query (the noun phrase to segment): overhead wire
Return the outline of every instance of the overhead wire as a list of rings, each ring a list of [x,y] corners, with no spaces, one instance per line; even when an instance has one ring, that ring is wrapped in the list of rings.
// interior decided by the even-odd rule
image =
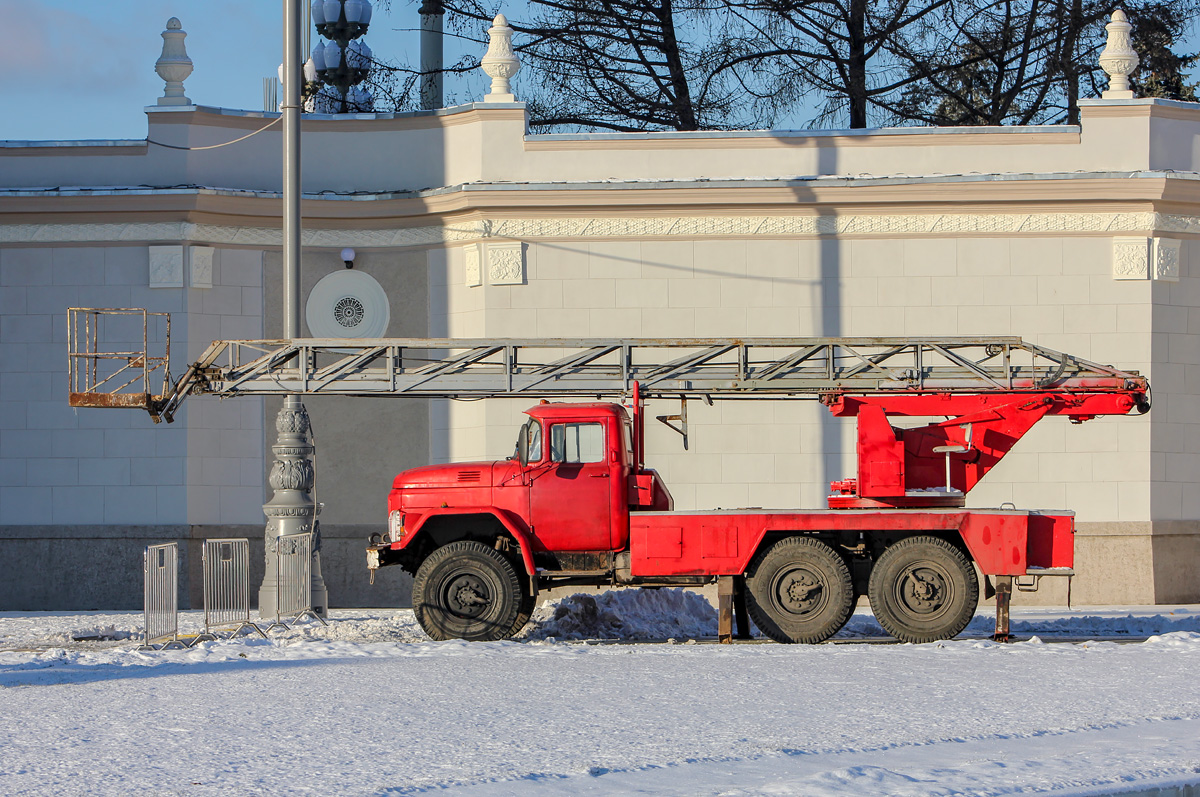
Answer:
[[[281,115],[266,125],[248,134],[233,140],[219,144],[195,147],[182,146],[174,145],[147,139],[147,143],[166,148],[178,150],[190,151],[209,150],[231,145],[247,139],[264,131],[281,121],[283,115]]]

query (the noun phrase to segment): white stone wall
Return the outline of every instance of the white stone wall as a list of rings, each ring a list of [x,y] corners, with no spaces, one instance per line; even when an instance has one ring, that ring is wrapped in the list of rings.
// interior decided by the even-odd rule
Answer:
[[[67,402],[67,311],[68,307],[138,308],[173,313],[174,374],[211,339],[222,337],[258,337],[261,330],[261,254],[231,250],[216,253],[210,273],[196,272],[203,285],[211,279],[212,288],[151,287],[150,249],[145,246],[0,248],[0,525],[148,525],[198,523],[256,523],[261,521],[262,445],[261,412],[234,401],[222,406],[212,399],[192,398],[171,424],[153,425],[148,415],[134,410],[72,409]],[[156,253],[154,284],[191,284],[182,249],[177,263]],[[124,336],[128,326],[112,326]]]
[[[1054,236],[1021,238],[768,239],[527,242],[524,284],[490,285],[486,270],[478,287],[459,246],[437,257],[434,293],[445,290],[445,310],[434,321],[452,337],[914,336],[1013,335],[1085,358],[1149,373],[1161,335],[1152,338],[1152,303],[1198,304],[1185,290],[1191,281],[1113,280],[1111,236]],[[823,507],[829,480],[854,476],[854,422],[833,418],[812,401],[689,403],[690,451],[682,451],[680,436],[652,420],[648,425],[648,464],[663,472],[680,508]],[[1059,417],[1044,419],[970,496],[973,507],[1012,502],[1021,508],[1076,509],[1080,521],[1136,521],[1183,516],[1178,492],[1150,480],[1151,418],[1162,419],[1158,406],[1152,416],[1096,420],[1077,426]],[[452,404],[439,418],[434,437],[448,440],[442,459],[491,459],[509,455],[526,401]],[[674,414],[679,406],[661,401],[649,407],[652,414]]]
[[[1151,437],[1148,448],[1152,478],[1150,501],[1153,518],[1165,520],[1193,520],[1200,517],[1200,492],[1196,483],[1200,468],[1200,245],[1195,241],[1185,241],[1180,260],[1179,281],[1154,281],[1152,296],[1154,315],[1151,330],[1154,370],[1155,405],[1151,415]]]

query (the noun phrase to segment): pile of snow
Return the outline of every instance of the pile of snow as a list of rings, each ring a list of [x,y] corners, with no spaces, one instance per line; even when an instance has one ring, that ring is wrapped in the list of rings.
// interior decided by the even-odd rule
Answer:
[[[531,623],[518,638],[534,640],[581,640],[585,639],[616,640],[687,639],[715,636],[717,629],[717,614],[711,604],[699,594],[682,589],[637,589],[617,590],[596,594],[578,593],[536,610]]]
[[[1020,618],[1022,612],[1039,612],[1024,606],[1015,610],[1010,623],[1010,632],[1019,637],[1035,636],[1053,638],[1137,638],[1176,632],[1200,632],[1200,614],[1184,608],[1165,610],[1160,614],[1136,614],[1126,611],[1104,615],[1091,613],[1065,616]],[[888,636],[867,608],[859,608],[834,639],[851,639],[884,637]],[[995,616],[990,607],[982,607],[961,634],[960,638],[985,637],[995,633]]]

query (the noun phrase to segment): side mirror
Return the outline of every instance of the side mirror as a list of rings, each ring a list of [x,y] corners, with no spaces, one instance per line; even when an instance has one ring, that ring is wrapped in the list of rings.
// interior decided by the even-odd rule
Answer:
[[[529,428],[528,423],[522,425],[518,438],[517,449],[518,460],[521,467],[527,467],[529,455],[529,445],[528,434]]]

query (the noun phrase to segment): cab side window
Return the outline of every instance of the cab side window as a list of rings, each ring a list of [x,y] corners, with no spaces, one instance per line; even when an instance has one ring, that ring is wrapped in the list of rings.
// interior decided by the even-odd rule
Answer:
[[[603,425],[599,423],[567,423],[551,425],[550,430],[550,457],[552,462],[569,463],[589,463],[605,461],[605,446]]]

